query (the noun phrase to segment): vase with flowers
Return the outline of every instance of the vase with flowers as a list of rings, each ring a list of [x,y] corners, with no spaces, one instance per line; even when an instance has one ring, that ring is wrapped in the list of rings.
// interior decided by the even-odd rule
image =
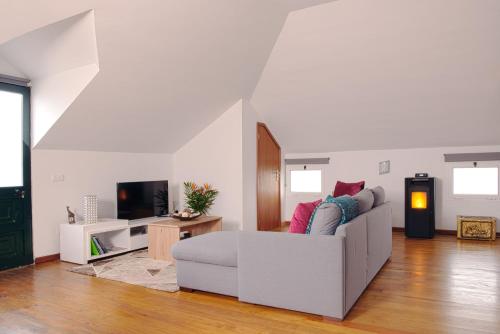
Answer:
[[[184,182],[184,192],[185,196],[186,206],[194,212],[198,212],[202,214],[207,214],[208,211],[213,204],[218,194],[218,190],[215,189],[210,185],[206,183],[203,185],[198,186],[195,182]]]

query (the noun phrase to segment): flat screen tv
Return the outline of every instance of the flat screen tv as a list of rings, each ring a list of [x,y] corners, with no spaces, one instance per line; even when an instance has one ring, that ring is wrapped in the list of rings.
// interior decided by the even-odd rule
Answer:
[[[158,216],[162,216],[167,215],[169,211],[168,202],[168,181],[128,182],[117,183],[117,213],[118,219],[125,219],[132,220]]]

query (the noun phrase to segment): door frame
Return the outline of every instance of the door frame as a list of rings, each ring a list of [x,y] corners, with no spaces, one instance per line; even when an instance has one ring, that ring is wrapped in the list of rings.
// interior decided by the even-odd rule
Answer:
[[[276,139],[265,123],[261,122],[257,122],[256,127],[256,144],[257,152],[256,171],[257,175],[256,176],[256,189],[257,223],[257,231],[260,231],[259,224],[259,214],[260,210],[259,203],[259,169],[259,127],[263,127],[269,135],[278,148],[279,154],[279,166],[278,164],[279,172],[278,179],[279,187],[278,191],[279,199],[278,198],[279,204],[279,219],[280,227],[282,224],[282,203],[281,199],[282,195],[281,179],[282,169],[282,164],[281,147]]]
[[[32,195],[31,172],[31,112],[30,97],[31,91],[30,87],[8,83],[0,82],[0,90],[15,93],[20,93],[23,97],[23,180],[24,199],[23,210],[24,223],[26,227],[25,232],[25,238],[24,247],[25,255],[18,261],[7,262],[5,267],[0,268],[0,270],[3,269],[21,266],[31,264],[34,262],[33,250],[33,237],[32,214]]]

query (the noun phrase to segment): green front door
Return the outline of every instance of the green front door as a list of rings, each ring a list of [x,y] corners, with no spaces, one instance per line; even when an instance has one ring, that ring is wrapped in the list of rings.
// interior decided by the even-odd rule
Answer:
[[[33,263],[32,238],[31,209],[30,144],[30,88],[10,84],[0,83],[0,270]]]

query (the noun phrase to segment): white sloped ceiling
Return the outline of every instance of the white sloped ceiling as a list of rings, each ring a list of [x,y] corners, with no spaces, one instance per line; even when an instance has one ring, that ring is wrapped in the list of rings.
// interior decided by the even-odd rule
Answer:
[[[27,77],[33,80],[34,137],[37,148],[135,152],[173,152],[209,124],[239,99],[251,96],[270,53],[289,12],[298,9],[327,2],[323,0],[264,1],[242,0],[176,0],[170,1],[148,0],[67,1],[63,0],[17,1],[0,0],[0,42],[4,52]],[[68,17],[91,10],[97,50],[89,51],[84,41],[77,42],[62,30],[53,27],[67,24]],[[43,38],[53,37],[54,30],[60,33],[52,40],[53,50],[67,50],[65,57],[57,59],[49,57],[34,64],[29,61],[40,55],[35,52],[19,52],[25,49],[35,50]],[[76,94],[76,98],[55,99],[49,94],[66,90],[65,97]],[[40,101],[46,103],[54,100],[58,103],[36,109]],[[98,56],[95,61],[82,64],[89,54]],[[40,83],[40,78],[51,78],[49,82]],[[45,98],[36,99],[37,93]]]
[[[31,79],[32,87],[31,101],[32,109],[32,144],[35,148],[40,141],[99,71],[93,11],[85,12],[35,30],[6,42],[0,45],[0,55],[22,73],[22,77]]]
[[[251,102],[270,127],[288,152],[314,152],[421,147],[487,145],[500,144],[500,34],[500,1],[440,0],[350,0],[334,2],[294,12],[290,14],[254,92]]]

